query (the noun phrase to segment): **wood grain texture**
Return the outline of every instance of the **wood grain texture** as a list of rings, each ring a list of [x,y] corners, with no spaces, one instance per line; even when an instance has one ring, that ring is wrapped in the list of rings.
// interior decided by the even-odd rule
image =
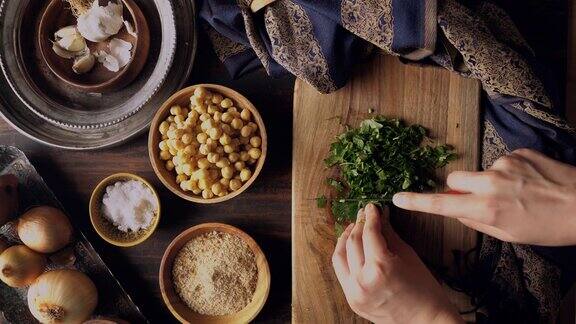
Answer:
[[[439,142],[454,145],[460,157],[438,173],[439,179],[443,179],[447,173],[453,170],[477,170],[479,158],[479,110],[480,87],[477,81],[463,78],[442,69],[404,65],[395,57],[379,56],[358,71],[346,87],[330,95],[321,95],[302,81],[296,80],[294,99],[293,146],[293,198],[292,202],[293,222],[292,226],[293,274],[292,294],[293,298],[293,322],[298,323],[356,323],[365,321],[351,313],[332,269],[331,260],[335,239],[332,222],[328,210],[317,208],[314,198],[329,192],[323,180],[335,171],[325,169],[323,161],[335,136],[345,130],[342,124],[357,126],[360,121],[370,116],[369,109],[374,109],[376,114],[400,118],[410,123],[418,123],[429,129],[431,137]],[[452,250],[467,250],[477,245],[477,235],[456,221],[422,214],[399,213],[393,216],[393,223],[404,239],[411,244],[423,259],[434,267],[453,266]]]

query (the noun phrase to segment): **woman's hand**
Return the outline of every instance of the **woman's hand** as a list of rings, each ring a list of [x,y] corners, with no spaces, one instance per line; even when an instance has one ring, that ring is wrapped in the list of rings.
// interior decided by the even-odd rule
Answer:
[[[576,168],[553,160],[538,152],[526,149],[520,149],[507,156],[498,159],[489,170],[482,172],[452,172],[447,179],[447,184],[450,188],[464,194],[432,194],[400,193],[395,195],[393,201],[396,206],[406,209],[442,215],[455,218],[467,226],[502,240],[510,242],[550,246],[572,245],[576,244]]]
[[[349,225],[338,240],[333,256],[333,265],[348,302],[355,313],[375,323],[461,323],[462,320],[448,300],[441,287],[410,246],[400,239],[389,224],[386,209],[383,222],[378,210],[372,203],[358,212],[358,222]]]

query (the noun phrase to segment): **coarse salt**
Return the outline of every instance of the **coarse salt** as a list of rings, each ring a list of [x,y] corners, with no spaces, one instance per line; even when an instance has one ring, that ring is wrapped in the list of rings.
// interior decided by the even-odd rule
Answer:
[[[115,182],[117,183],[106,187],[106,192],[103,197],[102,202],[102,206],[104,217],[114,224],[119,230],[124,232],[133,231],[135,232],[149,227],[155,215],[158,206],[156,198],[151,189],[147,187],[144,183],[134,180]]]

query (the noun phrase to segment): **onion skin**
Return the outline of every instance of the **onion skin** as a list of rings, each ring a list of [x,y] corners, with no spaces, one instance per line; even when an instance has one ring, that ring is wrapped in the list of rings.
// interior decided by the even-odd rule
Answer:
[[[25,245],[35,251],[43,253],[52,253],[61,249],[71,242],[72,238],[73,230],[72,226],[67,216],[60,210],[56,208],[48,206],[39,206],[31,209],[21,216],[18,222],[17,230],[19,237]]]
[[[43,324],[70,324],[81,323],[90,318],[98,302],[98,293],[94,284],[90,278],[81,272],[69,269],[60,269],[46,272],[36,279],[36,280],[29,288],[27,296],[28,304],[29,309],[34,317]]]
[[[32,283],[37,277],[41,275],[45,268],[46,264],[46,258],[45,256],[34,251],[23,245],[17,245],[7,248],[0,256],[0,279],[9,286],[14,287],[23,287]]]
[[[18,178],[11,174],[9,174],[0,176],[0,227],[4,225],[18,210]]]

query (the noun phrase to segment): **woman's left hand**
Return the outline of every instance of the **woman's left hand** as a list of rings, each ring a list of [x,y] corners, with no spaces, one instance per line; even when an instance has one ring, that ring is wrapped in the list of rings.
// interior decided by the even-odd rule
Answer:
[[[384,222],[376,206],[369,204],[358,212],[358,222],[349,225],[338,240],[332,259],[335,272],[350,306],[355,313],[375,323],[463,323],[462,319],[450,303],[442,288],[416,254],[391,228],[386,209]]]

